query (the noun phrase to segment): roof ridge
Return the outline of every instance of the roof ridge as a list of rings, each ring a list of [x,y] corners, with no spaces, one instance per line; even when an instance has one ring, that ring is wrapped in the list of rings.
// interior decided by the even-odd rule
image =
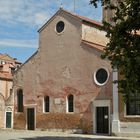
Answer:
[[[46,28],[46,25],[50,22],[52,18],[62,11],[66,13],[71,15],[72,16],[77,18],[83,21],[91,24],[96,26],[101,27],[103,26],[102,22],[96,21],[92,19],[88,18],[84,16],[79,15],[66,10],[62,8],[60,8],[52,17],[51,16],[49,20],[48,18],[48,20],[45,24],[40,27],[42,28],[39,28],[38,32],[40,32],[45,26]]]
[[[85,21],[87,21],[93,24],[96,24],[100,26],[103,26],[102,22],[97,21],[87,17],[86,16],[82,16],[75,13],[73,13],[64,9],[61,9],[61,10],[66,12],[81,19]]]

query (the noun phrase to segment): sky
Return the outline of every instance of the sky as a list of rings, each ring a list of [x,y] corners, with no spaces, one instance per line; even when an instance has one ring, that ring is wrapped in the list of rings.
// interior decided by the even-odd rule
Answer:
[[[37,31],[37,30],[52,17],[59,9],[62,4],[63,9],[67,10],[71,12],[74,12],[74,0],[0,0],[0,53],[8,54],[14,58],[15,58],[19,59],[17,60],[23,63],[36,51],[39,46],[38,45],[38,41],[39,35]],[[102,17],[101,5],[97,7],[99,8],[95,8],[91,5],[89,5],[89,0],[75,0],[75,13],[79,15],[85,16],[92,19],[99,21],[101,21]]]

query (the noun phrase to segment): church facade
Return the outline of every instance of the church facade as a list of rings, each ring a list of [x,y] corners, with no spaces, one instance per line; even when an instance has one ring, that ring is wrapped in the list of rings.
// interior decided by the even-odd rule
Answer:
[[[136,135],[140,135],[140,97],[131,97],[130,102],[124,104],[121,94],[118,93],[118,85],[112,82],[120,77],[117,69],[112,69],[109,61],[100,57],[108,40],[105,36],[105,31],[100,30],[102,24],[93,20],[69,12],[63,9],[59,9],[51,19],[39,29],[39,49],[14,73],[14,84],[12,92],[12,96],[13,120],[12,119],[13,124],[11,128],[17,129],[34,130],[68,130],[73,132],[82,133],[107,134],[123,135],[127,136],[132,134]],[[110,17],[114,14],[107,10],[106,13],[104,11],[104,19],[111,22]]]
[[[63,130],[68,130],[73,132],[92,133],[98,133],[111,134],[112,99],[112,69],[108,60],[102,60],[100,56],[108,40],[105,36],[105,32],[100,30],[102,24],[93,20],[73,14],[67,11],[60,9],[50,20],[39,29],[39,47],[36,53],[27,60],[14,75],[14,86],[13,90],[14,94],[14,119],[13,128],[16,129],[39,130],[52,130],[56,129]]]

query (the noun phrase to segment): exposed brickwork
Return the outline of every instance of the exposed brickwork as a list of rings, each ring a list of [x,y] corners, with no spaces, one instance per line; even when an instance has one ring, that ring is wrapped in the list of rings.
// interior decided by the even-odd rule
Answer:
[[[120,121],[123,122],[140,122],[140,116],[138,117],[139,116],[135,117],[135,115],[133,118],[132,114],[130,118],[130,116],[126,116],[126,112],[124,111],[125,107],[125,101],[124,103],[123,98],[120,92],[119,95],[119,111]]]
[[[26,118],[25,114],[21,113],[15,113],[14,116],[14,129],[27,129],[25,128],[26,124],[26,120],[25,122]]]
[[[49,114],[41,114],[39,115],[38,113],[36,120],[37,118],[37,122],[36,127],[39,128],[45,129],[48,128],[56,128],[67,129],[78,128],[80,123],[80,115],[78,114],[69,114],[55,113],[51,113]]]
[[[16,114],[14,118],[16,128],[25,129],[27,121],[26,117],[27,109],[33,107],[35,110],[35,127],[38,129],[54,129],[52,128],[70,129],[75,128],[83,130],[83,133],[89,133],[93,132],[93,112],[93,104],[94,100],[111,100],[112,94],[112,85],[111,81],[112,77],[112,70],[108,61],[100,59],[101,50],[97,49],[98,45],[96,41],[98,40],[102,40],[102,43],[107,41],[103,37],[104,33],[96,30],[100,30],[98,29],[92,30],[92,32],[86,30],[96,27],[93,27],[86,28],[82,30],[82,22],[67,13],[62,12],[54,17],[44,26],[40,32],[39,48],[38,52],[29,59],[17,72],[14,76],[15,112],[17,111],[17,97],[16,93],[19,88],[23,89],[24,107],[24,112],[22,126],[20,126],[20,123],[16,123],[19,119]],[[93,77],[97,69],[102,68],[100,67],[106,68],[109,72],[109,79],[107,83],[103,86],[98,86],[95,82]],[[98,39],[92,41],[96,43],[96,47],[90,47],[82,42],[83,31],[87,34],[90,33],[98,34]],[[74,113],[67,113],[67,98],[71,93],[74,98]],[[50,96],[50,113],[45,114],[43,110],[43,100],[45,96]],[[64,21],[66,29],[61,34],[57,34],[55,30],[56,25],[59,20]]]

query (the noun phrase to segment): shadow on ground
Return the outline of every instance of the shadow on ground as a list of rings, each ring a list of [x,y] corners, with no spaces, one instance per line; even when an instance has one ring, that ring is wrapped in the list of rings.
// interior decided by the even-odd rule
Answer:
[[[77,137],[65,137],[57,136],[59,137],[53,136],[41,136],[39,137],[24,138],[20,138],[20,140],[128,140],[126,139],[113,138],[109,137],[111,138],[91,138]],[[12,138],[11,140],[13,140]]]

